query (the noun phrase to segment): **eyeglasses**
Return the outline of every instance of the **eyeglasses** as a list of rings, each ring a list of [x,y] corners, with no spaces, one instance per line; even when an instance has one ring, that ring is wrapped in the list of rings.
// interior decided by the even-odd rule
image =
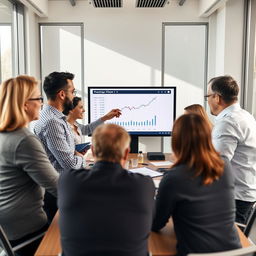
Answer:
[[[204,96],[205,101],[207,101],[209,97],[210,97],[216,94],[217,93],[214,93],[205,95]]]
[[[37,100],[41,101],[42,104],[44,100],[43,97],[39,97],[37,98],[31,98],[27,100],[32,101],[37,101]]]
[[[204,96],[205,101],[207,101],[209,97],[213,96],[214,95],[219,95],[217,96],[222,97],[222,95],[218,93],[211,93],[213,94],[208,94]]]
[[[77,92],[78,91],[74,90],[70,92],[75,96],[76,96]],[[71,91],[62,89],[56,92],[58,93],[63,90],[63,91],[67,92],[66,93]]]

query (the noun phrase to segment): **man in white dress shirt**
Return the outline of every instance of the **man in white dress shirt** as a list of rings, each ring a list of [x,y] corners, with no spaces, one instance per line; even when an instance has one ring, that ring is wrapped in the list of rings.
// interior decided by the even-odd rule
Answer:
[[[216,121],[212,133],[213,144],[220,153],[228,158],[232,166],[235,178],[236,220],[236,221],[242,223],[246,223],[249,214],[253,205],[256,200],[256,121],[252,115],[239,106],[238,99],[239,88],[236,81],[230,76],[220,76],[210,80],[208,87],[208,93],[206,96],[212,115],[216,116]]]

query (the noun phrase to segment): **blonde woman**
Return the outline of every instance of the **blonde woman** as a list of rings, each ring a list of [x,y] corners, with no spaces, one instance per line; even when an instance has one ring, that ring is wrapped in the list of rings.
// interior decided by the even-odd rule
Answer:
[[[57,186],[58,174],[55,169],[51,165],[41,144],[37,137],[28,130],[28,124],[32,121],[38,119],[43,98],[41,97],[37,82],[34,77],[24,76],[8,79],[0,85],[0,188],[0,223],[12,245],[15,246],[47,228],[47,217],[43,209],[43,201],[44,191],[42,187],[49,191],[53,195],[57,196]],[[18,255],[33,255],[39,241],[37,241],[18,251]]]
[[[207,123],[210,127],[212,130],[213,126],[213,125],[210,120],[204,108],[199,104],[193,104],[191,105],[190,105],[184,108],[184,113],[187,114],[198,114],[204,118]]]

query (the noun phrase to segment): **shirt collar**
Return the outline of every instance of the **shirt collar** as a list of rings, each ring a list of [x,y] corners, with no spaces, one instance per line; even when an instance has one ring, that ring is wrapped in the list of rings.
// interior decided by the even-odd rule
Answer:
[[[74,126],[78,128],[78,124],[75,120],[74,125]]]
[[[238,104],[240,103],[235,103],[231,105],[222,110],[216,117],[216,120],[218,120],[222,118],[232,112],[236,110],[241,109],[240,105]]]
[[[57,118],[64,119],[65,121],[66,117],[64,114],[54,107],[49,105],[45,105],[45,109],[51,111]]]

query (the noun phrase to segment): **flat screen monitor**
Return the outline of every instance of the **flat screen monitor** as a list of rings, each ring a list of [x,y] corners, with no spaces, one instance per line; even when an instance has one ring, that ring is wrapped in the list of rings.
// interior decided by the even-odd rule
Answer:
[[[117,124],[125,128],[131,135],[144,136],[170,136],[172,132],[173,123],[175,119],[176,109],[176,87],[88,87],[88,105],[89,103],[88,111],[89,123],[97,120],[112,109],[117,108],[121,109],[122,115],[118,118],[114,118],[111,120],[105,122]]]

